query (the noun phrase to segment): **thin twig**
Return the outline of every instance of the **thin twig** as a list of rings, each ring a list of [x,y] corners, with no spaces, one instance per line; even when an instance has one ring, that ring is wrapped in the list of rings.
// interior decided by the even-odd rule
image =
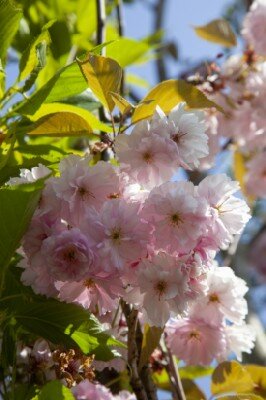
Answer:
[[[154,33],[155,33],[162,29],[163,25],[164,17],[164,13],[166,9],[167,1],[168,0],[157,0],[157,2],[154,6],[155,19],[154,20]],[[157,79],[159,82],[163,81],[167,79],[167,73],[165,63],[164,61],[162,52],[161,52],[156,60],[156,65]]]

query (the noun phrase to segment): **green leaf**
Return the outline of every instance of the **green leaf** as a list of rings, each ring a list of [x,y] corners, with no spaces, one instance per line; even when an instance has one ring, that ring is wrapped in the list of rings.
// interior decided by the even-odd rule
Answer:
[[[183,379],[195,379],[200,377],[207,376],[212,374],[214,369],[213,367],[193,366],[188,366],[184,367],[179,367],[179,374],[182,380]]]
[[[187,400],[206,400],[206,398],[204,394],[196,384],[192,380],[188,379],[182,379],[182,385],[185,393],[186,399]]]
[[[41,390],[32,400],[75,400],[74,396],[71,391],[71,390],[66,387],[59,381],[55,380],[46,384]]]
[[[78,60],[78,63],[83,74],[88,83],[89,87],[101,102],[104,106],[108,108],[110,112],[114,109],[115,104],[110,94],[110,92],[118,93],[120,88],[121,81],[122,75],[122,70],[118,63],[114,60],[110,58],[96,55],[92,54],[89,54],[87,59],[83,60]]]
[[[23,15],[20,9],[16,6],[14,2],[10,0],[1,0],[0,3],[0,39],[1,37],[0,46],[0,58],[5,65],[6,53],[11,43],[13,38],[17,31],[19,26],[19,22]]]
[[[151,48],[148,43],[147,43],[129,38],[124,37],[119,39],[108,45],[106,49],[106,55],[111,58],[117,61],[122,68],[147,60],[143,57],[149,52]]]
[[[209,100],[207,98],[201,91],[194,86],[182,80],[168,80],[160,83],[156,86],[146,95],[142,101],[136,108],[133,114],[132,120],[134,123],[138,121],[152,116],[158,104],[166,114],[167,113],[180,102],[186,102],[188,107],[194,109],[202,109],[211,107],[215,107],[221,111],[221,107]]]
[[[5,72],[2,66],[1,59],[0,60],[0,99],[2,98],[5,90]]]
[[[3,298],[0,302],[1,310],[6,311],[7,315],[12,316],[20,326],[32,334],[43,337],[55,344],[67,346],[69,348],[79,347],[85,354],[95,354],[96,359],[107,361],[113,358],[118,353],[111,348],[114,347],[124,347],[124,344],[112,337],[104,331],[98,320],[86,310],[77,305],[64,303],[54,299],[47,299],[42,296],[34,294],[32,290],[21,283],[12,269],[5,279]]]
[[[232,392],[241,393],[250,392],[254,389],[254,384],[249,373],[245,368],[235,361],[227,361],[218,365],[214,371],[212,377],[211,390],[213,394],[224,394]]]
[[[171,389],[171,385],[167,371],[166,371],[164,367],[163,369],[159,371],[152,374],[153,381],[154,381],[156,386],[161,389],[164,390],[170,391]]]
[[[36,207],[37,207],[43,185],[43,181],[37,181],[36,183],[17,186],[4,187],[0,189],[0,218],[1,222],[0,237],[0,267],[3,268],[8,265],[9,262],[15,251],[19,245],[21,239],[30,221]]]
[[[163,331],[163,330],[164,329],[153,326],[152,327],[147,324],[145,324],[144,328],[142,345],[141,350],[139,364],[138,366],[139,370],[148,362],[151,355],[154,350],[158,345]]]
[[[58,71],[49,81],[38,90],[27,100],[17,107],[16,106],[15,112],[19,114],[28,115],[33,115],[40,107],[44,102],[49,103],[53,102],[58,101],[64,98],[73,96],[81,93],[88,88],[85,80],[81,73],[76,61]]]
[[[19,77],[20,80],[24,80],[39,64],[40,66],[40,61],[38,55],[38,46],[42,45],[44,43],[48,45],[51,41],[50,35],[48,29],[47,31],[47,27],[46,27],[42,30],[41,34],[34,39],[23,53],[20,60],[19,65],[20,74]]]
[[[97,21],[97,13],[96,4],[95,0],[80,0],[78,1],[77,12],[77,27],[78,31],[84,35],[85,37],[89,39],[92,34],[96,31]],[[89,17],[89,22],[88,19],[88,15]]]
[[[226,47],[231,47],[236,46],[237,40],[235,35],[229,23],[224,19],[216,19],[203,26],[198,26],[194,27],[196,34],[202,38],[208,41],[216,43]]]

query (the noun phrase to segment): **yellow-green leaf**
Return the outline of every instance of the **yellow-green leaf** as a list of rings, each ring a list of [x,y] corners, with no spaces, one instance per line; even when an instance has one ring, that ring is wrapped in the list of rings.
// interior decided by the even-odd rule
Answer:
[[[182,385],[185,393],[186,399],[187,400],[206,400],[206,398],[204,394],[199,388],[192,380],[188,379],[182,379]]]
[[[158,104],[166,114],[167,113],[180,102],[186,102],[188,107],[189,108],[200,109],[212,107],[216,107],[218,110],[222,111],[221,107],[209,100],[207,98],[198,88],[182,80],[171,80],[163,81],[152,89],[145,97],[142,101],[136,108],[133,114],[132,121],[135,122],[150,117]]]
[[[266,399],[259,396],[255,395],[251,393],[245,393],[247,394],[242,394],[234,395],[224,396],[219,399],[223,400],[261,400]]]
[[[213,367],[208,367],[210,366],[205,367],[201,366],[186,366],[184,367],[179,367],[179,374],[182,380],[183,379],[194,379],[205,376],[210,375],[211,375],[214,369]]]
[[[245,368],[235,361],[227,361],[220,364],[214,371],[212,377],[211,390],[213,394],[224,394],[232,392],[239,393],[251,392],[254,388],[254,384],[249,373]]]
[[[90,88],[97,97],[102,103],[111,112],[115,106],[115,103],[111,97],[110,92],[118,93],[120,88],[121,81],[122,75],[122,70],[118,63],[114,60],[110,58],[92,54],[89,54],[86,60],[78,60],[79,66]]]
[[[133,104],[132,104],[129,102],[124,98],[120,95],[118,93],[110,92],[110,94],[116,105],[121,113],[122,114],[129,112],[130,110],[134,108]]]
[[[155,384],[159,389],[170,391],[171,389],[171,384],[169,380],[169,376],[165,368],[160,371],[153,373],[152,377]]]
[[[264,398],[266,398],[266,367],[257,365],[245,365],[246,370],[248,371],[255,385],[254,392],[254,393],[263,397]]]
[[[48,114],[36,121],[27,133],[30,135],[36,135],[55,136],[59,137],[66,136],[90,135],[93,131],[91,127],[88,122],[77,114],[68,112],[55,112],[57,113]]]
[[[158,327],[152,326],[152,327],[147,324],[145,324],[144,329],[142,345],[139,363],[139,367],[138,365],[139,370],[148,362],[151,355],[154,350],[158,345],[163,331],[163,329]]]
[[[59,103],[49,103],[43,104],[35,114],[29,117],[32,121],[36,121],[42,117],[57,112],[68,112],[76,114],[83,118],[87,123],[91,126],[92,130],[100,131],[108,133],[112,132],[112,128],[99,120],[94,114],[89,111],[82,108],[67,104]]]
[[[198,26],[194,27],[196,34],[202,38],[208,41],[216,43],[226,47],[231,47],[236,46],[237,40],[235,35],[229,23],[224,19],[216,19],[203,26]]]

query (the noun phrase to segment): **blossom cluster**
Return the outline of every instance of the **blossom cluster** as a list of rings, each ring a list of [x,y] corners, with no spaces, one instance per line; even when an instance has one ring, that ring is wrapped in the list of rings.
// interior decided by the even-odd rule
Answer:
[[[200,111],[189,111],[182,102],[166,116],[158,106],[152,118],[137,123],[130,134],[119,135],[115,140],[114,147],[120,166],[101,161],[95,164],[90,156],[69,155],[60,162],[58,175],[48,177],[37,209],[22,242],[22,282],[31,286],[35,292],[67,302],[79,304],[109,322],[119,306],[120,298],[139,310],[141,322],[162,328],[166,325],[167,340],[174,354],[191,364],[208,364],[214,359],[225,359],[233,350],[240,359],[242,351],[250,351],[254,338],[244,321],[247,312],[245,283],[228,268],[217,267],[214,257],[219,249],[225,249],[243,229],[249,218],[249,209],[245,202],[234,194],[239,190],[239,184],[223,174],[206,176],[198,185],[185,181],[175,181],[174,176],[179,166],[188,169],[197,168],[209,151],[204,116]],[[23,183],[48,175],[51,171],[42,165],[30,171],[22,171],[22,177],[10,180],[9,184]]]
[[[213,72],[201,86],[202,90],[213,100],[223,108],[224,113],[216,112],[214,108],[207,112],[208,126],[207,134],[209,138],[210,154],[201,164],[201,168],[209,168],[213,162],[214,158],[220,147],[224,147],[226,138],[228,144],[240,153],[242,162],[246,170],[244,175],[243,182],[247,194],[255,198],[266,198],[266,154],[265,150],[266,142],[266,110],[265,106],[266,84],[266,38],[265,34],[266,20],[266,0],[255,0],[245,17],[243,23],[242,35],[246,42],[247,46],[243,54],[236,54],[229,57],[220,67],[216,66]]]

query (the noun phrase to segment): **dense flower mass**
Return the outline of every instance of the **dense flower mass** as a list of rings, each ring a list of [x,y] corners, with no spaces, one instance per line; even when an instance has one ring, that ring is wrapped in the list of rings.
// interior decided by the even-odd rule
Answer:
[[[35,292],[58,298],[62,301],[77,303],[88,309],[109,324],[110,329],[115,327],[112,321],[122,299],[138,309],[143,323],[163,328],[167,324],[167,341],[174,354],[188,363],[195,364],[208,364],[214,359],[224,359],[233,351],[240,359],[242,351],[249,351],[253,344],[253,337],[247,335],[248,328],[243,321],[248,311],[245,299],[246,285],[228,268],[217,267],[214,258],[217,251],[228,246],[236,235],[240,234],[249,218],[249,208],[243,200],[235,196],[240,186],[224,174],[207,176],[197,186],[190,182],[170,180],[180,166],[189,169],[199,166],[201,160],[209,154],[204,115],[200,112],[187,110],[185,104],[181,103],[166,116],[158,107],[151,119],[137,123],[130,135],[120,135],[115,141],[115,151],[121,163],[118,167],[101,161],[94,165],[90,157],[68,156],[59,165],[59,176],[48,176],[39,206],[22,241],[22,282],[31,286]],[[125,393],[119,397],[113,397],[108,390],[96,384],[84,381],[72,390],[77,399],[132,398]],[[49,173],[46,168],[40,166],[31,171],[23,171],[22,178],[10,180],[9,184],[24,183]]]

